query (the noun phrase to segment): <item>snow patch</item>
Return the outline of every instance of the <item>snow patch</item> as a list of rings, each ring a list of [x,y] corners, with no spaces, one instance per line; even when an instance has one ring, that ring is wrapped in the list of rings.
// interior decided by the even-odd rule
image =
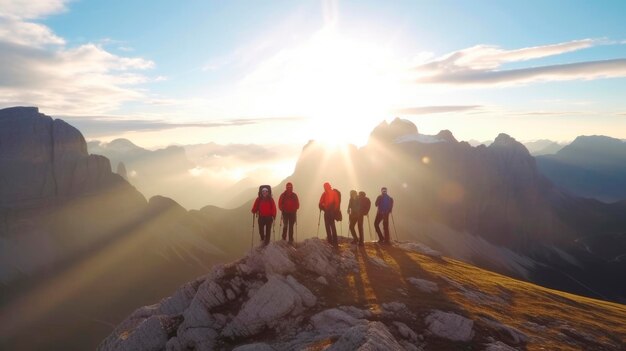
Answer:
[[[408,134],[395,138],[394,141],[395,143],[418,142],[418,143],[427,144],[446,142],[446,140],[440,138],[435,135],[413,134]]]

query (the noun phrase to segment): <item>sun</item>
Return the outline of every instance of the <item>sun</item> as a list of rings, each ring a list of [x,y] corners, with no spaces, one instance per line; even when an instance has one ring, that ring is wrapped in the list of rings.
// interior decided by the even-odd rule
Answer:
[[[318,32],[306,43],[282,53],[282,64],[279,75],[274,76],[273,92],[280,95],[281,107],[304,116],[311,121],[307,125],[307,133],[317,140],[327,144],[348,143],[363,145],[367,140],[369,131],[382,120],[388,118],[394,99],[399,95],[401,70],[390,49],[366,40],[367,35],[359,38],[343,35],[333,26],[328,26]]]

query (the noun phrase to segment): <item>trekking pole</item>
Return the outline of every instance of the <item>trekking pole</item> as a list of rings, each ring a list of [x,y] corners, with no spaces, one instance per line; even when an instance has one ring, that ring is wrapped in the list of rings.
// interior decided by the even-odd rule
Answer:
[[[275,228],[275,220],[273,220],[272,225],[273,237],[274,241],[276,241],[275,236],[276,235]]]
[[[396,236],[396,242],[400,241],[398,240],[398,236],[395,224],[395,220],[393,214],[394,213],[391,213],[392,223],[394,228],[394,232]]]
[[[321,216],[321,208],[319,211],[318,219],[318,223],[316,237],[319,238],[319,231]]]
[[[370,221],[369,214],[365,215],[367,216],[368,227],[370,239],[370,241],[373,241],[371,227]]]
[[[251,244],[251,249],[252,251],[254,240],[254,225],[255,219],[255,215],[253,212],[252,217],[252,227]]]
[[[283,215],[281,211],[281,215],[279,227],[279,234],[283,235],[282,234],[282,232],[281,228],[282,230],[283,220]]]

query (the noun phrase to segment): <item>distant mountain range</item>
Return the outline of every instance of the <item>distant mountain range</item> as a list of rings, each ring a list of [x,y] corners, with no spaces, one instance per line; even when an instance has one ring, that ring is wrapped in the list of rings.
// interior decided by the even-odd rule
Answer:
[[[238,207],[241,203],[240,193],[259,183],[272,183],[281,181],[266,165],[276,161],[297,157],[299,150],[292,146],[278,145],[271,146],[234,144],[222,145],[212,143],[175,146],[154,150],[149,150],[138,146],[127,139],[116,139],[109,142],[91,141],[87,143],[89,153],[102,155],[108,158],[115,170],[119,168],[127,180],[147,197],[161,195],[175,198],[179,203],[187,208],[200,208],[208,204],[228,208]],[[240,175],[236,175],[234,170],[239,170]]]
[[[243,255],[258,238],[250,210],[256,187],[239,194],[242,204],[231,211],[208,205],[199,210],[187,211],[172,199],[156,195],[148,201],[120,175],[112,173],[109,159],[87,153],[87,146],[80,132],[64,122],[39,113],[36,108],[11,108],[0,110],[0,236],[2,291],[0,322],[0,349],[41,349],[44,345],[63,344],[66,349],[91,349],[135,306],[150,304],[203,273],[216,262],[228,262]],[[626,203],[607,204],[570,195],[541,175],[534,159],[523,145],[503,133],[490,145],[474,147],[465,142],[458,142],[448,130],[432,136],[419,134],[413,123],[399,119],[382,123],[372,133],[367,146],[330,149],[313,141],[304,146],[293,174],[273,189],[277,198],[287,181],[293,182],[302,204],[298,217],[298,240],[324,235],[318,226],[319,212],[316,205],[325,180],[343,192],[342,210],[347,207],[350,189],[363,190],[374,200],[381,186],[387,186],[395,200],[392,235],[401,241],[423,242],[451,257],[553,288],[609,300],[626,301],[625,281],[616,278],[625,271]],[[137,160],[151,156],[124,141],[113,143],[112,151],[137,154]],[[338,228],[344,236],[349,235],[344,221]],[[39,301],[46,302],[28,314]]]
[[[537,164],[540,171],[554,183],[571,193],[579,196],[598,199],[607,202],[613,202],[626,199],[626,141],[604,136],[580,136],[571,143],[553,155],[537,156]]]

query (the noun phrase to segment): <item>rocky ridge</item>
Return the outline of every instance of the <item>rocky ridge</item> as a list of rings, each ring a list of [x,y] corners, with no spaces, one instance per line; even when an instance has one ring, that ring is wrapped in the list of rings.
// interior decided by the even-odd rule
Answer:
[[[625,346],[626,328],[618,323],[626,317],[624,306],[564,294],[507,278],[446,258],[422,245],[406,245],[380,248],[372,243],[360,249],[343,242],[336,251],[320,239],[308,239],[294,248],[281,241],[253,249],[242,260],[216,267],[208,274],[184,285],[172,295],[153,305],[140,308],[123,321],[100,345],[98,350],[302,350],[428,350],[451,349],[506,350],[551,348],[559,344],[562,350],[586,349],[618,349]],[[549,302],[561,312],[528,310],[529,304]],[[590,313],[600,313],[590,320],[583,316]],[[372,262],[371,258],[386,262],[385,266]]]

